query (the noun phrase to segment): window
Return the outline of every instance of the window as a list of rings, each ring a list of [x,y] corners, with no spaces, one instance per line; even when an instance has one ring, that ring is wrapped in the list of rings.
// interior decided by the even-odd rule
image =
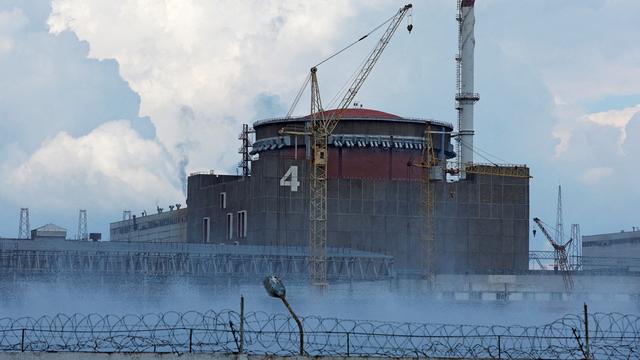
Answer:
[[[220,208],[222,209],[226,209],[227,205],[226,200],[226,192],[221,192],[220,195]]]
[[[237,214],[237,237],[240,238],[246,238],[247,230],[247,212],[248,211],[244,210],[243,211],[239,211]]]
[[[203,226],[202,230],[203,238],[203,242],[206,243],[210,242],[210,218],[208,217],[204,217],[203,220]]]
[[[233,214],[231,213],[227,213],[227,237],[230,241],[233,237]]]

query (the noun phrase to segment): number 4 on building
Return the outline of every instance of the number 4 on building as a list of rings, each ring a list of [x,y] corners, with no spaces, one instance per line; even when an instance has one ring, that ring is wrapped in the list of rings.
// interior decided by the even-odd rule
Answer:
[[[296,166],[290,166],[286,173],[283,176],[280,180],[280,186],[288,186],[290,187],[290,191],[295,192],[297,192],[300,185],[300,183],[298,180],[298,167]]]

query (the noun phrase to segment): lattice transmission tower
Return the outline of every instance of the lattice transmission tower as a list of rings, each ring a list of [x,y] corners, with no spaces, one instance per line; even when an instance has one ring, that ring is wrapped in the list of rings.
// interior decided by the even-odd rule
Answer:
[[[18,239],[30,239],[30,230],[29,209],[27,208],[21,208],[20,211],[20,217],[19,228]]]
[[[79,241],[88,241],[89,238],[87,228],[87,211],[84,209],[80,209],[79,212],[78,222],[77,239]]]

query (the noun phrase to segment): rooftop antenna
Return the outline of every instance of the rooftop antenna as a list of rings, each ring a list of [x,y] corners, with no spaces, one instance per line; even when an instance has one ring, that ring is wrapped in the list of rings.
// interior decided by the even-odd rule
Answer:
[[[30,229],[29,212],[29,208],[21,208],[20,211],[20,219],[19,228],[18,239],[30,239]]]
[[[78,222],[77,239],[79,241],[88,241],[87,220],[87,211],[84,209],[80,209],[79,212]]]

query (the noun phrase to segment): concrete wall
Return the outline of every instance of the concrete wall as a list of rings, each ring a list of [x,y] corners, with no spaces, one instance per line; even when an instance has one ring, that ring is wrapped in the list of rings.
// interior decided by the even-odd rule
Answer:
[[[181,209],[144,216],[137,216],[127,220],[116,222],[110,224],[110,241],[121,242],[186,242],[187,236],[187,208],[181,208]]]
[[[623,232],[585,236],[582,239],[582,252],[584,257],[617,257],[640,258],[640,231],[631,231],[629,232]]]
[[[211,242],[235,242],[264,245],[306,245],[308,237],[308,219],[309,195],[307,175],[308,162],[302,158],[296,159],[284,152],[263,152],[258,161],[253,162],[252,175],[246,179],[237,178],[220,181],[211,175],[197,175],[189,178],[188,196],[189,216],[188,241],[202,242],[202,219],[209,216],[212,225]],[[433,182],[436,198],[435,211],[438,266],[441,272],[503,273],[522,272],[528,269],[529,195],[528,179],[475,175],[464,181],[453,183]],[[328,180],[328,246],[345,247],[387,254],[394,257],[396,269],[418,271],[424,256],[422,235],[423,221],[419,181],[370,179],[364,178],[340,178]],[[246,210],[248,215],[248,238],[238,238],[236,230],[230,240],[226,235],[226,213],[234,215],[234,230],[238,211]],[[296,192],[289,186],[281,186],[280,180],[292,166],[297,166],[300,185]],[[219,195],[222,191],[227,194],[227,209],[220,209]],[[407,171],[420,171],[407,167]]]

